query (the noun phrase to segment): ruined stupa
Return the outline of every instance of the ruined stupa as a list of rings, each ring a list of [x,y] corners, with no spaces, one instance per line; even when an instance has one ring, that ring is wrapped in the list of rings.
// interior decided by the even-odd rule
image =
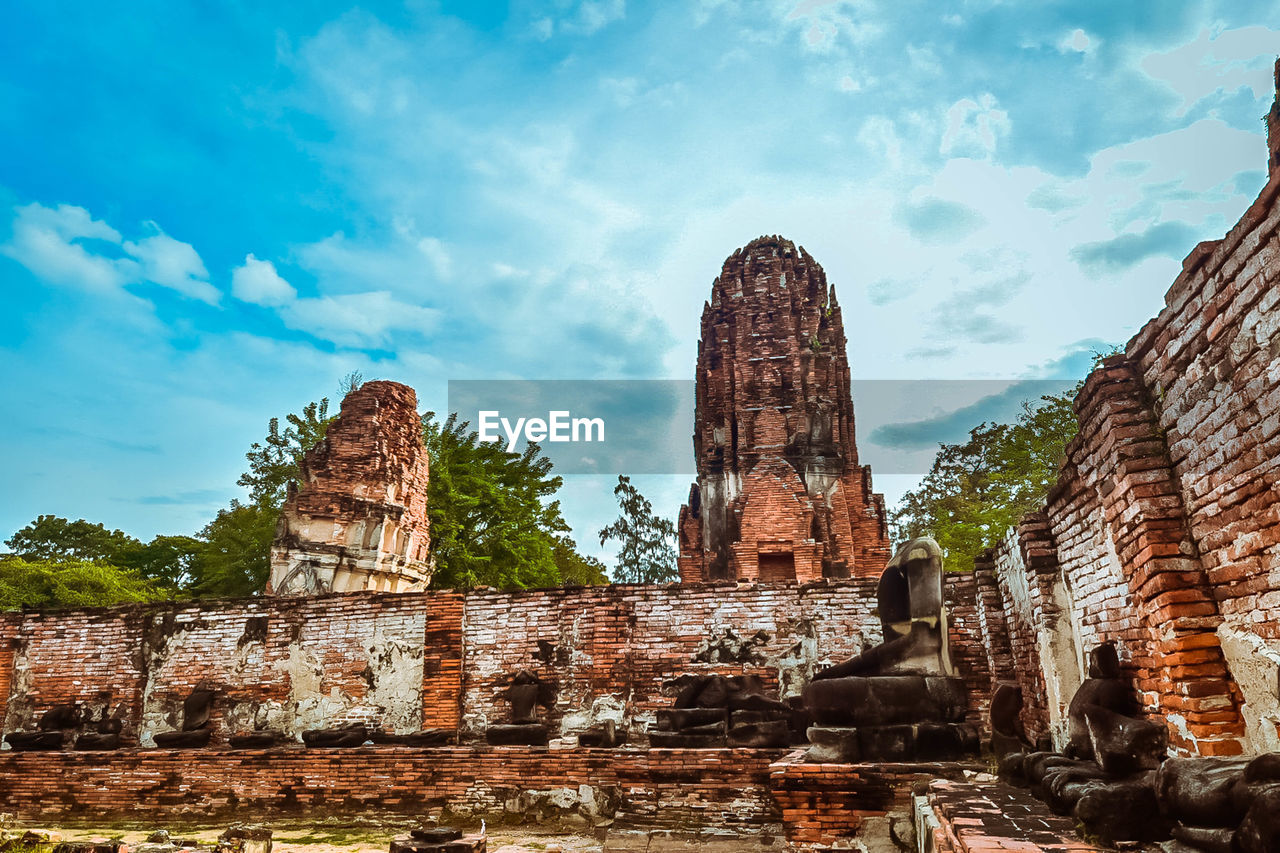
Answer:
[[[729,580],[773,582],[879,575],[891,555],[883,496],[872,492],[870,467],[858,464],[849,369],[841,311],[820,265],[803,249],[778,236],[757,238],[727,259],[703,311],[697,366],[694,445],[698,478],[679,517],[679,567],[682,582]]]
[[[302,459],[302,485],[291,487],[279,519],[272,550],[268,594],[311,594],[368,590],[402,592],[424,590],[430,580],[428,519],[427,514],[428,454],[423,444],[415,391],[404,384],[374,380],[349,393],[343,401],[340,415],[331,423],[324,438]]]

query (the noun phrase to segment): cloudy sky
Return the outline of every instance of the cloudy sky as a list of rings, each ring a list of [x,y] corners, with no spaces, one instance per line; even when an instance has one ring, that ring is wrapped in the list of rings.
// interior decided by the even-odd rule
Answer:
[[[235,495],[246,447],[264,434],[266,421],[333,392],[348,371],[413,384],[426,408],[444,408],[447,379],[690,379],[701,306],[725,256],[759,234],[782,234],[809,248],[838,288],[855,379],[1065,379],[1082,375],[1093,351],[1126,341],[1158,309],[1183,257],[1200,240],[1221,237],[1265,183],[1264,124],[1280,40],[1272,2],[823,2],[544,0],[378,3],[161,3],[11,4],[0,27],[0,360],[7,394],[0,535],[44,513],[90,518],[139,536],[194,531]],[[584,546],[609,518],[609,478],[578,477],[565,484],[566,512]],[[674,516],[688,476],[642,482],[658,506]],[[945,424],[959,403],[923,400],[918,414]],[[912,482],[896,474],[877,480],[893,498]]]

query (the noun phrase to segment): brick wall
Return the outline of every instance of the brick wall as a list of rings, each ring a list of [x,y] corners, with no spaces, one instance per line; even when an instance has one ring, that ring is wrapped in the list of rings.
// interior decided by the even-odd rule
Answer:
[[[904,840],[911,837],[912,788],[937,779],[961,779],[975,770],[975,765],[950,762],[939,763],[827,764],[806,762],[801,751],[784,757],[770,767],[770,785],[780,810],[789,850],[809,850],[833,844],[847,850],[851,839],[877,835],[883,838],[879,846],[867,841],[862,848],[893,850],[891,831]],[[874,833],[867,824],[872,821],[882,823]]]
[[[853,579],[801,585],[623,585],[514,592],[356,593],[326,596],[176,603],[39,614],[11,614],[0,625],[0,695],[6,703],[5,731],[31,730],[45,710],[70,701],[120,714],[125,722],[125,742],[152,746],[154,734],[182,727],[182,702],[196,688],[214,691],[212,744],[225,744],[231,734],[269,727],[297,738],[303,730],[357,721],[398,733],[427,728],[459,729],[464,739],[481,737],[487,725],[510,720],[503,691],[510,676],[525,669],[557,685],[555,702],[545,715],[554,735],[573,734],[608,719],[630,730],[633,743],[643,743],[648,727],[690,676],[752,674],[780,696],[798,695],[815,670],[859,653],[882,640],[872,579]],[[973,579],[951,575],[947,581],[953,659],[972,687],[972,720],[983,718],[990,668],[972,597]]]
[[[11,660],[4,730],[33,729],[41,714],[53,706],[76,702],[97,716],[104,714],[122,717],[124,737],[138,737],[143,689],[144,619],[146,608],[131,607],[106,610],[87,610],[62,613],[24,614],[16,627],[16,635],[11,643]]]
[[[815,668],[844,659],[881,640],[873,583],[864,579],[828,583],[746,586],[728,584],[665,586],[622,585],[509,593],[472,593],[467,597],[464,635],[466,686],[463,697],[464,730],[476,734],[492,722],[505,722],[509,706],[500,696],[506,678],[522,668],[558,685],[557,698],[548,718],[556,732],[571,733],[608,718],[630,726],[633,738],[641,738],[657,709],[671,704],[682,676],[755,673],[783,695],[797,695]]]
[[[1107,359],[1089,376],[1075,403],[1080,429],[1043,513],[1027,518],[977,565],[980,634],[996,645],[1001,612],[1009,651],[1008,668],[993,664],[994,678],[1018,678],[1024,689],[1029,728],[1062,735],[1061,708],[1078,683],[1086,650],[1104,640],[1114,641],[1148,711],[1167,720],[1174,749],[1187,754],[1232,754],[1280,749],[1280,696],[1275,678],[1280,654],[1280,274],[1278,135],[1270,124],[1270,181],[1226,237],[1195,246],[1166,296],[1166,307],[1117,355]]]
[[[756,833],[777,822],[777,810],[768,793],[769,765],[783,753],[779,750],[553,750],[522,748],[375,748],[316,750],[297,747],[267,750],[129,750],[111,754],[65,753],[0,753],[0,801],[21,820],[134,817],[233,817],[244,814],[318,817],[367,813],[422,816],[435,808],[456,813],[551,818],[570,815],[651,827],[728,829]]]

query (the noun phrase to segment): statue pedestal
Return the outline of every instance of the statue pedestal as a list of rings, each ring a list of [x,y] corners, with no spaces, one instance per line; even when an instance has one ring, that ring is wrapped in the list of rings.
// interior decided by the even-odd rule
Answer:
[[[979,752],[979,735],[974,727],[964,722],[966,708],[964,683],[959,677],[905,674],[824,679],[811,682],[805,689],[804,701],[813,723],[807,733],[811,746],[806,760],[839,763],[955,760]]]

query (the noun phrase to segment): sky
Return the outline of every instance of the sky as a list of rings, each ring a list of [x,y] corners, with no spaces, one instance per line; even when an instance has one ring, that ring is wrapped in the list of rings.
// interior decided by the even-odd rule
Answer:
[[[140,537],[196,531],[241,491],[234,484],[268,420],[330,395],[350,371],[415,386],[423,409],[444,411],[449,379],[692,379],[701,310],[724,258],[759,234],[781,234],[806,247],[824,268],[843,308],[854,380],[1036,380],[1080,378],[1097,352],[1122,344],[1163,306],[1163,295],[1197,241],[1222,237],[1266,182],[1264,123],[1280,41],[1272,2],[997,2],[518,0],[514,2],[139,2],[128,9],[84,2],[10,4],[0,27],[0,360],[6,393],[0,533],[5,537],[43,512],[101,522]],[[583,551],[603,555],[594,533],[614,516],[611,476],[567,476],[561,503]],[[906,420],[938,425],[938,440],[955,439],[1010,395],[990,401],[921,397]],[[687,475],[636,478],[659,512],[674,517],[690,480]],[[901,473],[876,477],[892,503],[916,478]],[[860,424],[859,447],[874,459],[875,443]]]

